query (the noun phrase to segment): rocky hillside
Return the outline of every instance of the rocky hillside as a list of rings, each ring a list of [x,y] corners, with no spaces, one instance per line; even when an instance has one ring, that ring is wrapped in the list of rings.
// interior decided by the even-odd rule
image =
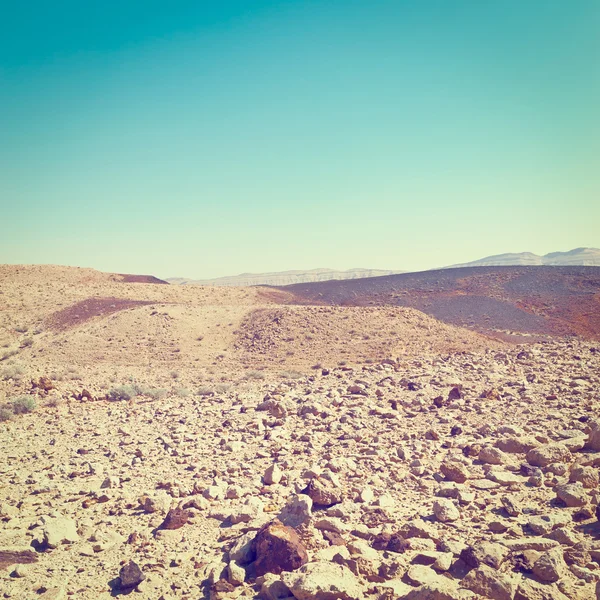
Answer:
[[[184,278],[168,278],[167,281],[172,284],[210,286],[253,286],[257,285],[274,286],[279,286],[299,283],[335,280],[346,280],[387,275],[404,272],[398,271],[375,269],[352,269],[343,271],[323,268],[305,271],[297,270],[268,273],[246,273],[234,276],[229,276],[212,279],[196,280]]]
[[[99,600],[135,590],[140,598],[250,598],[303,600],[418,599],[588,599],[596,597],[600,568],[600,530],[596,515],[599,498],[600,424],[597,420],[600,352],[585,342],[555,342],[521,348],[383,361],[357,368],[324,367],[299,380],[273,377],[226,389],[214,385],[200,395],[169,392],[161,398],[144,391],[129,399],[69,399],[66,382],[38,381],[31,392],[39,407],[0,424],[0,451],[6,459],[0,467],[0,585],[5,597]]]

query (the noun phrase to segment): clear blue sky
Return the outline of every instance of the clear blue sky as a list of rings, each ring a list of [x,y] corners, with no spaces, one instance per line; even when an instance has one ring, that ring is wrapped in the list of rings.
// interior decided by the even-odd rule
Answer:
[[[68,264],[113,271],[196,277],[314,267],[424,269],[509,251],[545,252],[600,245],[600,2],[596,0],[409,0],[132,2],[67,0],[48,2],[7,3],[0,24],[0,262]]]

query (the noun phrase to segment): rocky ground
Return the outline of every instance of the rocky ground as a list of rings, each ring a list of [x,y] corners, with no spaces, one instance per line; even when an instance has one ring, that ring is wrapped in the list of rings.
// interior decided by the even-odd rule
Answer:
[[[303,314],[285,312],[279,323],[264,328],[272,337],[255,341],[261,371],[238,371],[254,357],[251,343],[257,316],[245,311],[240,310],[240,334],[232,334],[231,356],[214,366],[221,376],[203,379],[199,389],[193,366],[183,359],[176,379],[171,374],[169,361],[158,360],[127,386],[103,386],[104,366],[89,364],[75,379],[50,375],[52,341],[62,339],[61,349],[70,357],[69,334],[79,341],[97,328],[97,338],[115,317],[132,321],[154,310],[152,305],[131,307],[60,332],[42,331],[33,345],[0,363],[0,387],[6,403],[20,407],[0,428],[0,595],[20,599],[100,599],[123,595],[146,599],[252,598],[301,600],[400,599],[587,599],[600,597],[600,528],[595,510],[599,502],[600,432],[599,413],[600,349],[590,342],[572,339],[517,345],[502,344],[456,329],[456,349],[444,344],[428,352],[423,331],[451,334],[449,326],[438,329],[429,317],[413,320],[409,311],[401,334],[415,338],[404,353],[362,363],[328,358],[320,365],[287,374],[264,365],[294,323],[298,334],[308,318],[323,339],[337,328],[327,323],[319,333],[316,307]],[[150,292],[137,295],[127,286],[127,299],[149,300]],[[15,399],[21,396],[32,397],[35,408]],[[119,367],[133,369],[135,354]],[[182,315],[197,305],[178,304]],[[12,308],[11,321],[26,319]],[[324,319],[342,322],[334,310]]]

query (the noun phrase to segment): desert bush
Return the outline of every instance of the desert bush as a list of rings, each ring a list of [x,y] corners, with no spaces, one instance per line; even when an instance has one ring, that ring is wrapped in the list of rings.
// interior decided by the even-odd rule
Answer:
[[[10,420],[13,418],[14,414],[11,409],[5,406],[1,406],[0,409],[0,422],[5,422]]]
[[[35,397],[30,395],[24,395],[9,399],[12,410],[14,414],[22,414],[29,413],[35,410],[37,406],[37,402]]]
[[[6,351],[0,355],[0,361],[3,361],[8,359],[18,354],[18,349],[11,349]]]
[[[254,370],[248,372],[244,374],[243,379],[246,380],[264,380],[266,376],[265,375],[265,374],[259,371]]]
[[[303,373],[293,370],[288,370],[280,373],[281,377],[289,379],[299,379],[303,377],[304,377]]]
[[[11,365],[4,368],[0,374],[0,377],[5,381],[10,379],[17,380],[21,379],[23,375],[23,368],[19,365]]]
[[[175,390],[175,394],[180,397],[186,397],[190,395],[190,390],[186,388],[176,388]]]
[[[126,401],[130,400],[141,393],[142,391],[139,386],[135,384],[129,385],[124,385],[113,388],[108,392],[107,397],[109,400],[118,401]]]
[[[26,348],[24,347],[29,347],[33,345],[34,341],[32,338],[27,338],[23,340],[21,344],[21,347]]]
[[[173,379],[178,379],[179,377],[179,372],[177,371],[171,371],[170,373],[170,377]]]
[[[222,383],[220,384],[215,385],[215,391],[218,393],[225,393],[231,390],[231,385],[229,384]]]
[[[214,395],[214,392],[212,388],[204,386],[205,387],[201,387],[197,390],[196,395],[201,396],[209,396]]]
[[[167,390],[163,388],[144,388],[141,393],[145,396],[147,396],[155,400],[158,400],[166,396]]]
[[[28,329],[28,327],[26,326],[17,326],[16,328],[15,326],[15,331],[19,333],[27,333]]]

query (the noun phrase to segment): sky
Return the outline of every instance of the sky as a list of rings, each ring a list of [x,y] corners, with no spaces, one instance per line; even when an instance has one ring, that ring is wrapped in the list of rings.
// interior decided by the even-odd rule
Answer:
[[[0,24],[0,263],[45,263],[92,267],[104,271],[204,278],[241,273],[325,267],[343,269],[355,267],[418,270],[464,262],[497,253],[529,251],[540,254],[600,243],[600,2],[553,0],[368,0],[127,1],[33,0],[5,6]]]

